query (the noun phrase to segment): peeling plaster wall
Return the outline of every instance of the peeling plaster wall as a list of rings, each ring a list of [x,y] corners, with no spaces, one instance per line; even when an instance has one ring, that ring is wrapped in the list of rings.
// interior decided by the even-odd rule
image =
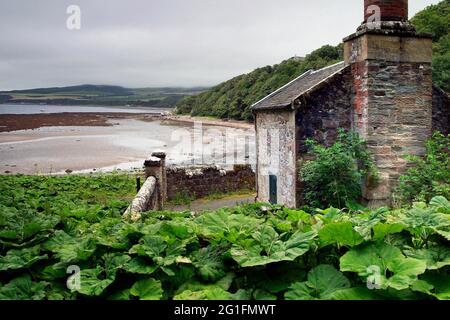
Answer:
[[[297,179],[296,160],[295,123],[295,111],[277,111],[273,112],[267,111],[260,111],[256,113],[256,145],[258,157],[257,168],[257,187],[258,195],[257,200],[263,202],[268,202],[270,198],[269,193],[269,174],[277,175],[277,203],[293,208],[296,207],[296,183]]]

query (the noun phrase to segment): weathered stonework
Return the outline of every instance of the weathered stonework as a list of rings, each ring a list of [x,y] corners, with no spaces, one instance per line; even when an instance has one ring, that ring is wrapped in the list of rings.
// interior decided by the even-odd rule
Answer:
[[[186,194],[195,198],[201,198],[216,193],[222,193],[233,192],[243,190],[254,190],[255,186],[255,174],[250,165],[235,165],[232,170],[225,170],[219,167],[167,167],[167,196],[168,200],[174,199],[179,194]]]
[[[432,46],[431,38],[424,36],[413,37],[409,35],[403,37],[400,29],[397,35],[382,35],[364,34],[354,38],[350,38],[345,44],[345,60],[351,66],[354,89],[353,106],[354,112],[353,127],[368,143],[370,150],[374,156],[380,179],[377,185],[365,184],[363,189],[365,198],[372,204],[389,204],[392,193],[398,183],[398,178],[407,169],[407,162],[404,155],[423,155],[425,151],[425,141],[431,137],[432,129],[432,76],[431,72]]]
[[[268,202],[270,198],[269,191],[269,175],[273,175],[277,176],[277,197],[278,203],[291,207],[296,207],[296,189],[297,175],[295,129],[295,111],[281,111],[274,113],[270,112],[258,112],[255,119],[256,129],[256,147],[258,156],[257,165],[257,188],[258,196],[257,200],[263,202]]]

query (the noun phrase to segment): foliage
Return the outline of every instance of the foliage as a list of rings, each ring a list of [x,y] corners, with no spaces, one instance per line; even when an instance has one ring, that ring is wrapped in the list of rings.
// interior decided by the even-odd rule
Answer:
[[[332,206],[340,208],[355,202],[361,197],[361,183],[363,178],[370,176],[376,179],[376,171],[371,157],[367,149],[366,144],[356,133],[340,130],[337,141],[332,146],[328,147],[323,146],[309,139],[306,143],[311,147],[310,153],[314,158],[301,164],[300,174],[300,178],[302,182],[303,198],[307,205],[317,207],[322,206]]]
[[[238,76],[215,87],[210,90],[195,96],[190,96],[185,98],[177,104],[177,111],[181,114],[190,114],[194,116],[212,116],[220,118],[251,120],[253,116],[250,110],[251,105],[305,72],[311,69],[319,69],[342,60],[343,54],[343,45],[335,46],[326,45],[308,55],[304,59],[296,57],[284,61],[279,64],[256,69],[250,73]]]
[[[447,92],[450,92],[450,0],[444,0],[437,4],[429,6],[417,14],[412,18],[412,22],[420,32],[426,32],[433,33],[433,40],[434,44],[433,51],[433,79],[436,84]]]
[[[427,142],[426,147],[427,151],[425,157],[409,156],[408,158],[412,163],[413,167],[408,170],[405,174],[400,177],[400,183],[397,192],[397,196],[402,203],[410,203],[414,201],[430,201],[433,196],[439,195],[450,199],[450,159],[449,155],[450,141],[450,135],[446,136],[436,131],[432,138]]]
[[[91,178],[3,176],[0,180],[0,299],[46,299],[50,300],[73,299],[182,299],[234,299],[238,300],[279,299],[450,299],[449,266],[450,203],[444,197],[435,197],[429,204],[417,203],[412,208],[347,211],[332,208],[309,213],[266,204],[255,204],[209,212],[194,218],[190,213],[154,212],[144,213],[141,221],[132,222],[122,219],[121,210],[106,208],[110,200],[105,200],[106,205],[90,210],[84,193],[90,184],[82,188],[62,183],[73,179],[81,184],[90,179],[107,189],[111,186],[107,182],[115,181],[127,190],[126,179],[115,177]],[[66,268],[76,265],[80,268],[80,285],[69,290],[66,285],[69,275]],[[53,196],[54,204],[43,197],[46,192],[57,192]],[[376,284],[378,289],[369,290],[367,283]],[[61,207],[65,200],[71,202],[67,208]],[[99,197],[90,189],[91,198]],[[135,184],[131,179],[130,192]],[[381,274],[373,274],[373,270],[379,270]]]

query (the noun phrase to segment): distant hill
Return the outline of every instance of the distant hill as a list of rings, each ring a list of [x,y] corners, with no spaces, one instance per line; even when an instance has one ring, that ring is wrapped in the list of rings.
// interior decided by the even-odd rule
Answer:
[[[250,108],[251,105],[308,70],[320,68],[333,64],[343,59],[343,45],[335,46],[326,45],[308,55],[304,58],[294,57],[273,66],[266,66],[255,70],[247,74],[241,75],[223,83],[205,92],[198,95],[186,97],[177,104],[177,112],[181,114],[190,114],[194,116],[212,116],[220,118],[240,119],[249,120],[253,118]]]
[[[0,92],[0,103],[39,103],[65,105],[80,105],[135,106],[158,107],[173,107],[182,99],[187,96],[200,93],[206,90],[206,88],[174,88],[170,87],[164,88],[145,88],[131,89],[118,86],[100,85],[88,85],[83,85],[64,87],[42,88],[23,90],[17,90]]]
[[[342,45],[336,46],[326,45],[308,55],[305,59],[293,58],[284,61],[277,65],[260,68],[246,74],[238,76],[219,85],[201,94],[184,98],[177,105],[177,112],[181,114],[189,114],[197,116],[212,116],[220,118],[225,118],[251,120],[253,117],[250,111],[250,106],[272,92],[308,70],[321,68],[343,60],[343,54]],[[449,34],[450,14],[449,8],[450,0],[445,0],[436,5],[432,5],[417,14],[412,20],[419,31],[435,33],[434,42],[433,77],[435,83],[448,92],[450,92],[450,38]]]
[[[87,85],[83,85],[64,87],[41,88],[24,90],[12,90],[7,93],[14,94],[74,94],[81,95],[85,94],[104,95],[131,95],[133,94],[131,90],[123,87],[118,86],[98,85]]]

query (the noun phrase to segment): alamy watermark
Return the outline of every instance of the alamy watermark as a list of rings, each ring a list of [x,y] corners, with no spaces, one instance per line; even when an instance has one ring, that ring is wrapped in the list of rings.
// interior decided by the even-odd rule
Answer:
[[[67,7],[66,12],[69,15],[66,21],[66,26],[68,30],[80,30],[81,28],[81,8],[77,5],[71,5]]]

